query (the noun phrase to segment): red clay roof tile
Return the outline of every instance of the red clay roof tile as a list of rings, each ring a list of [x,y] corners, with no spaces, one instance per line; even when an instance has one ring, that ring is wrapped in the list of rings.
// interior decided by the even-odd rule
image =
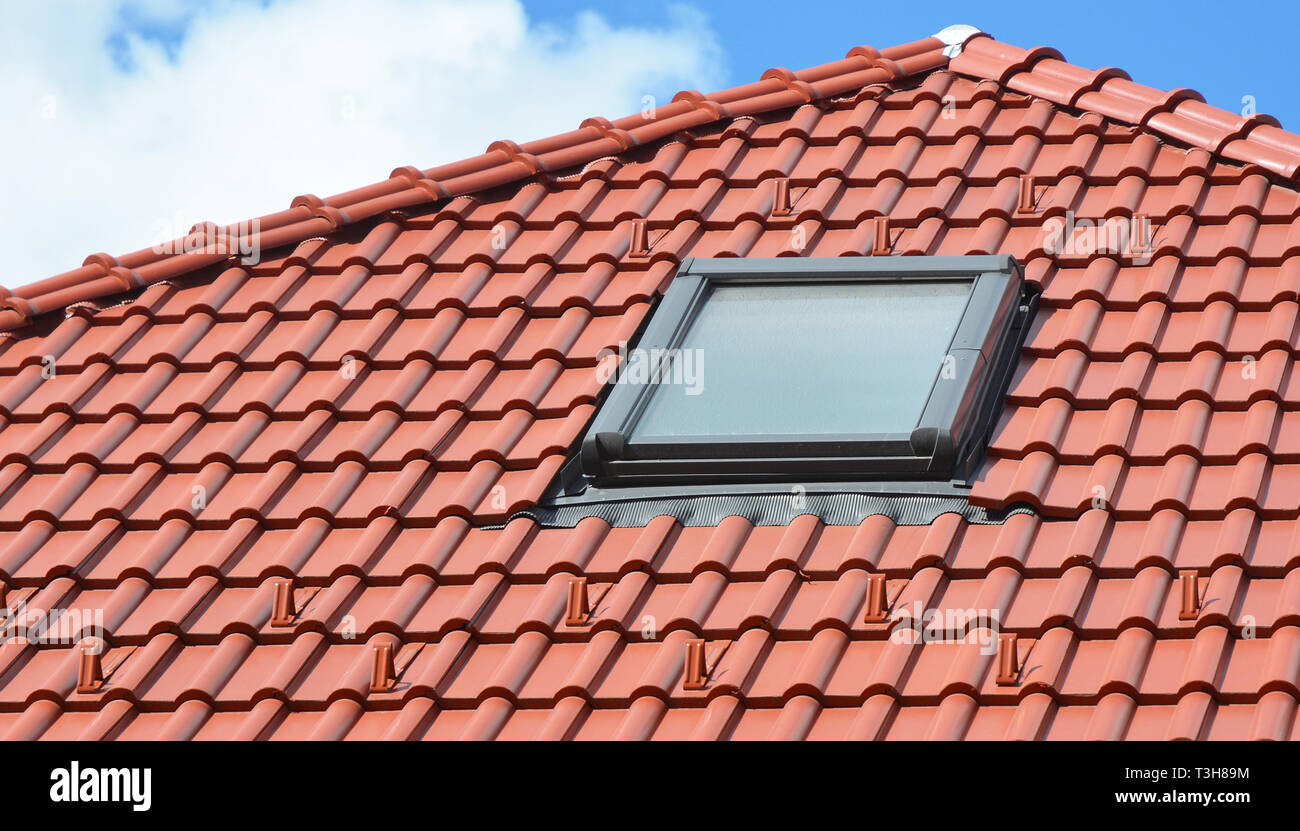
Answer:
[[[1265,117],[1241,118],[1206,106],[1194,92],[1150,90],[1116,70],[1081,70],[1050,49],[1023,50],[975,33],[957,53],[935,37],[797,72],[771,70],[757,83],[711,95],[686,92],[648,118],[589,119],[577,131],[424,171],[399,167],[389,180],[325,200],[309,196],[260,221],[261,260],[248,266],[216,253],[95,255],[81,268],[9,294],[0,317],[0,576],[9,608],[103,610],[102,683],[77,691],[90,622],[68,619],[62,643],[0,645],[0,738],[37,738],[1296,738],[1300,650],[1300,449],[1292,368],[1300,306],[1300,141]],[[1015,254],[1043,295],[971,500],[988,508],[1032,507],[989,526],[949,513],[919,527],[872,515],[856,526],[828,526],[809,514],[785,526],[756,526],[740,515],[700,528],[663,516],[629,529],[590,517],[567,529],[512,515],[537,501],[594,412],[605,355],[633,337],[684,256]],[[959,609],[997,610],[1005,643],[911,641],[872,604],[892,614]],[[1149,249],[1097,252],[1094,222],[1150,220]],[[1077,221],[1053,251],[1044,223]],[[240,230],[202,228],[203,240]]]

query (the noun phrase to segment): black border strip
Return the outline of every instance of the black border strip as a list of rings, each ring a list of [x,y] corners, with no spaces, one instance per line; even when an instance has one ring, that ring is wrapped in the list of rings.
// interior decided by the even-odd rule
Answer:
[[[598,517],[613,527],[643,527],[659,516],[671,516],[686,527],[714,527],[730,516],[741,516],[756,526],[785,526],[801,515],[813,515],[829,526],[857,526],[870,516],[886,516],[896,525],[929,525],[942,514],[957,514],[971,524],[1000,525],[1011,515],[1035,513],[1031,507],[1022,505],[995,511],[972,505],[963,497],[882,495],[858,493],[719,494],[648,499],[617,500],[551,507],[537,506],[516,512],[503,524],[483,527],[500,528],[519,517],[529,517],[546,528],[572,528],[585,518]]]

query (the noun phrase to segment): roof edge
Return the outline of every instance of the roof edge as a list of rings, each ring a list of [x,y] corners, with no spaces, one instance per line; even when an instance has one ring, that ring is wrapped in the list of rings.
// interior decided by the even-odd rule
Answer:
[[[969,36],[949,64],[951,72],[978,80],[993,80],[1006,88],[1076,110],[1093,112],[1110,120],[1139,127],[1161,137],[1205,151],[1231,162],[1256,166],[1293,185],[1300,181],[1300,135],[1282,129],[1276,118],[1260,113],[1235,113],[1209,105],[1199,93],[1190,89],[1160,90],[1133,82],[1125,71],[1113,68],[1089,70],[1068,63],[1058,51],[1044,46],[1026,49],[1003,43],[982,32]]]
[[[328,234],[370,218],[569,169],[723,119],[763,113],[839,96],[873,84],[886,83],[944,67],[951,43],[932,37],[883,49],[863,45],[851,49],[843,59],[793,72],[784,68],[768,69],[759,81],[705,95],[693,90],[678,92],[667,105],[612,121],[600,117],[588,118],[574,131],[530,142],[496,141],[481,155],[425,170],[409,166],[396,168],[387,180],[323,199],[310,194],[294,198],[289,209],[231,225],[197,224],[184,238],[118,257],[100,253],[88,256],[81,267],[10,291],[0,286],[0,333],[22,327],[40,315],[78,303],[137,289],[223,262],[237,263],[233,252],[274,249]]]
[[[1089,70],[1069,64],[1059,52],[1047,47],[1025,49],[997,41],[991,35],[966,24],[954,24],[928,38],[880,50],[865,45],[852,48],[844,59],[797,71],[776,67],[765,72],[759,81],[705,95],[693,90],[678,92],[668,105],[612,121],[598,117],[586,119],[576,130],[526,143],[496,141],[481,155],[425,170],[409,166],[396,168],[388,179],[325,199],[309,194],[294,198],[289,209],[224,227],[201,222],[185,238],[115,258],[103,253],[88,256],[81,267],[10,291],[0,286],[0,333],[24,327],[39,315],[171,279],[220,263],[238,264],[237,251],[276,249],[325,235],[371,218],[570,169],[724,119],[763,113],[839,96],[870,85],[891,82],[943,68],[1076,110],[1090,111],[1116,122],[1130,124],[1233,162],[1255,167],[1294,186],[1300,181],[1300,135],[1282,129],[1276,118],[1261,114],[1238,115],[1209,105],[1193,90],[1162,91],[1135,83],[1120,69]]]

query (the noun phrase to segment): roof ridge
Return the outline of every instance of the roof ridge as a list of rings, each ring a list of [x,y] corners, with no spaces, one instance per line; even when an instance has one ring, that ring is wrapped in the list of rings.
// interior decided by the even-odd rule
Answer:
[[[1027,49],[1003,43],[973,27],[961,24],[948,27],[928,38],[880,50],[865,45],[852,48],[843,59],[795,71],[777,67],[766,71],[758,81],[705,95],[691,89],[677,93],[670,104],[612,121],[599,117],[585,119],[577,130],[521,144],[510,141],[494,141],[483,154],[425,170],[399,166],[386,180],[323,199],[311,194],[295,197],[289,209],[231,225],[199,224],[186,237],[116,258],[102,252],[88,256],[81,267],[10,291],[0,286],[0,333],[20,328],[39,315],[78,303],[137,289],[219,263],[237,261],[240,251],[273,249],[321,236],[374,217],[569,169],[725,119],[770,112],[945,68],[1062,106],[1088,111],[1265,171],[1294,183],[1300,180],[1300,135],[1284,130],[1275,118],[1262,114],[1240,115],[1206,104],[1201,94],[1189,89],[1164,91],[1134,83],[1125,71],[1111,67],[1091,71],[1068,63],[1058,50],[1043,46]]]
[[[1110,120],[1135,125],[1163,137],[1205,150],[1229,160],[1259,167],[1290,182],[1300,181],[1300,135],[1283,129],[1276,118],[1262,113],[1238,114],[1207,104],[1200,93],[1186,88],[1165,91],[1135,83],[1125,71],[1112,67],[1090,70],[1068,63],[1058,50],[1041,46],[1028,50],[998,41],[982,31],[971,35],[948,65],[951,72],[973,78],[992,80],[1009,89],[1075,109],[1094,112]]]
[[[869,46],[854,46],[843,59],[795,71],[780,67],[767,70],[758,81],[705,95],[693,90],[679,91],[668,105],[611,121],[598,116],[584,120],[577,130],[521,144],[506,140],[492,143],[483,154],[425,170],[410,165],[395,169],[388,179],[324,199],[311,194],[295,197],[289,209],[227,226],[200,222],[186,237],[118,257],[102,253],[90,255],[80,267],[11,291],[0,286],[0,333],[24,326],[37,316],[79,302],[128,291],[236,258],[240,251],[273,249],[325,234],[386,213],[480,191],[584,164],[727,118],[757,114],[829,98],[871,85],[889,82],[944,67],[957,33],[946,30],[939,35],[879,50]]]

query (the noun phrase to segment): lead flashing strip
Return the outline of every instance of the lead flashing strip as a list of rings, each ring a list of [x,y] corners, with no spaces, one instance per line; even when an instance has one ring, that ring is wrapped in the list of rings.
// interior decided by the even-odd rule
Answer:
[[[1035,513],[1029,507],[1019,506],[997,511],[971,505],[967,499],[957,497],[907,496],[885,496],[857,493],[711,495],[613,501],[553,507],[537,506],[514,513],[505,524],[519,517],[528,517],[545,528],[572,528],[588,517],[598,517],[613,527],[643,527],[659,516],[670,516],[686,527],[714,527],[730,516],[740,516],[755,526],[787,526],[801,515],[812,515],[828,526],[857,526],[870,516],[886,516],[896,525],[928,525],[943,514],[957,514],[970,524],[1001,525],[1011,515]]]

